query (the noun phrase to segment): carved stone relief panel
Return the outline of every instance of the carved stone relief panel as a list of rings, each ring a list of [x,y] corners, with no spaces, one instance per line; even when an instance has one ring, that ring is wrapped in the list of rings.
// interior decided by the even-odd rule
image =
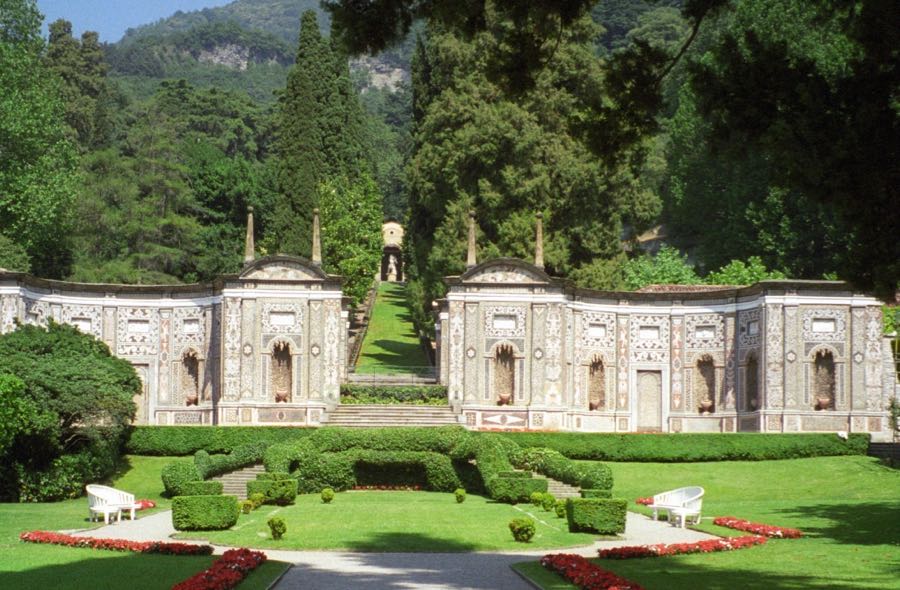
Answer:
[[[287,262],[279,262],[281,263],[267,265],[264,267],[256,269],[247,275],[244,278],[263,280],[319,280],[322,278],[310,272],[310,270],[298,264]]]
[[[690,350],[721,350],[724,346],[724,324],[722,314],[693,314],[685,316],[686,335],[685,340],[685,347]]]
[[[865,375],[866,393],[866,410],[871,411],[882,411],[881,372],[882,340],[882,321],[880,308],[875,307],[867,307],[866,312]]]
[[[545,395],[544,386],[546,359],[546,344],[548,321],[548,307],[544,305],[535,305],[532,309],[532,325],[531,344],[533,351],[531,362],[531,392],[530,401],[534,404],[543,404]]]
[[[458,400],[463,399],[463,390],[464,328],[465,324],[463,303],[454,301],[449,304],[450,310],[448,339],[449,343],[449,394],[451,399]],[[465,397],[467,401],[473,400],[476,393],[471,387],[465,390]]]
[[[683,380],[682,376],[683,364],[682,354],[683,344],[683,335],[684,323],[682,317],[672,317],[672,324],[671,341],[672,355],[671,386],[670,409],[675,412],[680,412],[683,408]]]
[[[801,373],[798,352],[800,343],[799,332],[798,308],[794,306],[786,306],[784,310],[785,324],[784,328],[785,338],[784,346],[786,351],[784,359],[785,403],[785,408],[797,408],[800,401],[797,395],[802,390],[800,378]]]
[[[735,314],[727,314],[725,318],[725,384],[723,394],[723,406],[725,409],[732,410],[736,408],[737,394],[735,380],[736,375],[735,334]]]
[[[340,301],[329,299],[324,302],[325,311],[324,360],[324,369],[325,373],[324,392],[325,399],[336,402],[339,397],[340,375],[340,352],[342,323]]]
[[[601,312],[586,311],[581,314],[581,336],[580,341],[583,347],[587,349],[610,349],[615,348],[615,339],[616,335],[614,314]]]
[[[175,345],[175,349],[179,353],[188,347],[192,347],[202,353],[206,337],[207,326],[204,316],[204,309],[199,307],[193,307],[191,308],[177,308],[173,310],[173,319],[174,327],[173,332]]]
[[[486,306],[484,313],[484,333],[486,338],[521,338],[525,336],[526,307],[522,306]]]
[[[158,396],[161,404],[169,402],[172,395],[172,389],[170,388],[173,369],[170,363],[170,339],[172,316],[171,310],[163,310],[159,312],[160,317],[159,328],[160,332],[159,337],[159,369]]]
[[[617,409],[622,410],[628,409],[629,391],[629,374],[628,370],[629,364],[629,316],[619,316],[617,334],[618,338],[617,357],[617,365],[618,369],[617,378]]]
[[[738,333],[738,341],[741,349],[752,347],[758,347],[761,341],[760,336],[762,330],[760,309],[757,308],[739,312],[738,317],[738,322],[739,326]]]
[[[262,313],[262,332],[265,334],[298,334],[302,332],[303,321],[304,305],[300,303],[264,303]]]
[[[479,318],[479,306],[476,302],[465,305],[465,344],[466,350],[462,380],[465,388],[473,390],[471,395],[474,397],[479,397],[478,387],[484,387],[479,383],[478,374],[479,356],[476,352],[479,346],[479,336],[478,332]],[[482,397],[490,394],[486,389],[480,392]]]
[[[241,300],[237,298],[224,298],[224,321],[224,381],[223,396],[225,400],[235,400],[239,398],[240,394],[241,339]]]
[[[544,369],[545,383],[545,396],[553,397],[553,400],[544,399],[546,401],[558,401],[561,388],[560,384],[562,373],[561,357],[562,353],[562,306],[557,304],[548,305],[546,324],[546,332],[545,343],[546,360]]]
[[[510,265],[496,265],[467,279],[467,281],[489,283],[522,283],[545,282],[540,277],[523,269]]]
[[[0,299],[0,334],[8,333],[15,329],[15,320],[17,317],[17,302],[18,300],[16,296],[2,296]]]
[[[766,376],[765,407],[770,408],[782,408],[784,403],[783,390],[783,365],[784,361],[783,336],[783,306],[776,304],[767,304],[765,318],[766,332]]]
[[[670,350],[669,323],[669,316],[641,315],[632,315],[630,319],[630,346],[632,362],[645,362],[668,363]]]
[[[102,338],[105,344],[112,350],[116,350],[115,342],[116,334],[116,308],[112,307],[107,307],[103,309],[103,336]]]
[[[44,301],[25,299],[24,304],[25,311],[24,322],[25,324],[42,326],[46,326],[48,321],[51,317],[50,305]]]
[[[242,346],[240,399],[251,399],[255,397],[262,397],[263,393],[262,388],[257,388],[256,384],[261,382],[261,371],[259,371],[257,361],[260,351],[255,349],[256,341],[255,335],[258,328],[258,312],[259,306],[257,301],[252,299],[244,299],[242,303],[241,332]]]
[[[117,355],[122,356],[153,355],[158,353],[159,333],[159,310],[149,308],[119,307],[117,317]]]
[[[803,308],[801,317],[802,325],[802,334],[804,342],[846,342],[847,313],[845,309],[818,307],[811,308]]]
[[[865,353],[866,347],[866,317],[865,310],[861,308],[853,308],[851,314],[852,319],[851,330],[851,345],[850,352],[851,382],[850,393],[852,409],[864,410],[867,402],[866,387]]]
[[[309,367],[309,399],[322,399],[324,389],[323,376],[323,354],[321,353],[324,348],[324,308],[321,301],[311,301],[309,305],[309,331],[310,337],[309,344],[310,348]]]
[[[67,305],[63,304],[61,311],[61,322],[75,326],[83,333],[91,335],[98,339],[102,339],[102,307],[97,306],[79,305]]]

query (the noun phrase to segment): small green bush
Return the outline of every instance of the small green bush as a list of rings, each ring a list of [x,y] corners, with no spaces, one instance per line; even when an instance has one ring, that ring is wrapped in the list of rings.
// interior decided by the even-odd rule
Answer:
[[[182,486],[180,495],[185,496],[214,495],[222,494],[223,490],[223,483],[219,481],[195,481],[191,482],[188,482]]]
[[[202,530],[222,530],[230,528],[237,522],[239,510],[236,496],[222,495],[208,495],[206,496],[178,496],[172,499],[172,520],[174,528],[179,531]]]
[[[512,504],[526,502],[530,500],[531,494],[536,492],[543,493],[547,492],[548,480],[540,478],[527,479],[523,478],[508,478],[496,477],[489,481],[488,486],[491,498],[499,502],[512,503]]]
[[[530,541],[534,536],[536,532],[535,522],[529,518],[517,518],[510,521],[509,526],[515,541],[526,543]]]
[[[264,497],[264,504],[272,504],[282,506],[293,504],[297,495],[297,481],[293,479],[289,478],[288,479],[274,480],[259,479],[247,482],[247,495],[249,497],[255,494],[262,494]]]
[[[267,522],[271,535],[274,540],[279,540],[283,537],[287,530],[286,522],[281,517],[272,517]]]
[[[466,490],[461,488],[457,488],[454,492],[456,503],[463,503],[466,499]]]
[[[254,510],[258,508],[264,504],[265,500],[265,494],[260,493],[256,492],[257,493],[248,494],[248,498],[253,504],[253,508]]]
[[[362,385],[352,384],[343,384],[341,388],[341,404],[398,404],[421,405],[448,405],[447,387],[440,385],[405,386]]]
[[[327,504],[332,502],[335,496],[335,491],[331,488],[324,488],[321,493],[321,498],[322,502]]]
[[[257,480],[284,480],[292,478],[289,472],[274,472],[265,472],[257,474]]]
[[[530,494],[530,503],[536,507],[540,507],[543,501],[544,497],[544,493],[535,491]]]
[[[591,532],[601,534],[622,534],[625,530],[625,524],[627,503],[626,499],[569,498],[566,503],[566,513],[570,532]]]
[[[193,463],[181,462],[173,462],[164,466],[161,472],[161,477],[167,496],[171,498],[184,495],[184,486],[189,483],[202,480],[201,474]]]
[[[562,499],[558,499],[556,502],[555,509],[556,516],[559,518],[566,518],[566,500]]]
[[[554,511],[557,503],[557,499],[552,494],[548,492],[543,495],[541,503],[541,508],[545,511],[549,512]]]
[[[581,498],[596,498],[607,499],[612,498],[612,490],[608,489],[598,489],[584,488],[580,490]]]
[[[249,514],[257,507],[252,500],[247,499],[240,502],[240,506],[242,514]]]

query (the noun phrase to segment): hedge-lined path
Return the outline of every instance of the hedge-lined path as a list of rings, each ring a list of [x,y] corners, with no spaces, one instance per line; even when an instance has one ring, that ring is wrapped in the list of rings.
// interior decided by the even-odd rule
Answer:
[[[512,564],[535,559],[547,553],[574,553],[594,558],[598,549],[640,544],[694,542],[717,537],[689,529],[681,529],[636,513],[627,512],[626,534],[614,540],[601,540],[592,545],[562,550],[525,550],[513,552],[425,553],[373,553],[318,551],[288,551],[261,549],[270,559],[292,563],[293,567],[274,585],[274,590],[343,590],[362,586],[368,590],[396,590],[402,588],[414,588],[421,590],[527,590],[533,587],[510,568]],[[136,541],[170,541],[175,532],[171,520],[171,511],[163,511],[141,517],[135,521],[127,520],[95,529],[71,533],[80,536],[124,539]],[[520,509],[534,518],[546,518],[546,514],[527,505],[521,505]],[[230,547],[215,546],[215,554],[221,554]],[[203,541],[179,540],[179,542],[203,544]]]
[[[406,301],[405,285],[385,282],[379,285],[370,320],[355,369],[356,374],[390,375],[395,374],[421,374],[429,377],[433,376],[433,371],[416,334]]]

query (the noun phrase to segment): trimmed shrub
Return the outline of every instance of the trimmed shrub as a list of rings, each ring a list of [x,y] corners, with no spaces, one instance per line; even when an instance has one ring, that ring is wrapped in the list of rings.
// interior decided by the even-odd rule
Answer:
[[[625,525],[627,501],[623,499],[577,498],[569,498],[566,502],[566,514],[570,532],[591,532],[601,534],[622,534],[625,530]]]
[[[172,499],[172,520],[174,528],[179,531],[202,530],[223,530],[232,527],[237,521],[239,513],[237,497],[228,495],[209,495],[205,496],[179,496]]]
[[[287,531],[287,527],[285,521],[279,517],[272,517],[267,522],[271,535],[274,540],[280,540]]]
[[[509,526],[515,541],[526,543],[530,541],[534,536],[536,532],[535,522],[529,518],[517,518],[510,521]]]
[[[545,511],[549,512],[554,511],[557,503],[557,499],[549,492],[543,495],[541,503],[541,508]]]
[[[566,518],[566,500],[562,499],[558,499],[556,502],[555,509],[556,516],[559,518]]]
[[[272,426],[205,426],[201,428],[193,426],[145,426],[133,426],[126,448],[128,453],[138,455],[177,456],[189,455],[201,450],[211,453],[232,453],[239,446],[263,443],[272,444],[298,440],[306,437],[315,432],[317,428],[307,428]]]
[[[185,496],[218,495],[222,494],[223,490],[223,483],[219,481],[195,481],[191,482],[188,482],[182,486],[180,495]]]
[[[250,514],[256,506],[252,500],[247,499],[240,502],[240,509],[243,514]]]
[[[183,462],[173,462],[164,466],[161,472],[162,481],[167,495],[171,498],[184,495],[184,486],[189,483],[202,480],[201,474],[193,463]]]
[[[290,472],[264,472],[258,474],[256,480],[283,480],[291,478]]]
[[[515,455],[515,462],[519,468],[535,471],[544,475],[573,486],[593,488],[601,488],[612,489],[612,477],[611,470],[605,465],[580,465],[554,450],[546,448],[528,448],[519,450]]]
[[[253,504],[253,508],[254,510],[262,506],[265,501],[265,494],[259,493],[248,494],[248,498]]]
[[[501,477],[516,478],[532,478],[534,474],[530,471],[503,471],[496,474]]]
[[[537,507],[541,506],[544,497],[544,493],[540,492],[532,492],[530,495],[530,503]]]
[[[321,493],[321,498],[322,502],[327,504],[332,502],[335,496],[335,491],[331,488],[324,488]]]
[[[448,392],[446,386],[438,385],[410,386],[396,386],[345,384],[341,387],[341,404],[400,404],[423,405],[448,405]]]
[[[521,478],[514,478],[494,477],[488,484],[491,498],[499,502],[511,503],[515,504],[529,501],[532,493],[543,493],[547,492],[548,480],[540,478],[529,479]]]
[[[255,494],[262,494],[264,498],[263,504],[272,504],[283,506],[293,504],[297,495],[297,481],[289,478],[280,480],[264,479],[259,479],[247,482],[247,493],[249,497]]]
[[[457,503],[463,503],[466,499],[466,492],[463,488],[459,488],[454,491],[455,499]]]
[[[580,490],[581,498],[596,498],[607,499],[612,498],[612,490],[608,489],[598,489],[584,488]]]
[[[522,447],[542,447],[554,449],[570,459],[608,461],[654,462],[681,462],[739,460],[767,460],[840,455],[866,455],[870,436],[866,433],[851,433],[846,441],[834,434],[826,433],[789,434],[747,433],[690,433],[645,435],[635,434],[593,433],[516,432],[501,434]]]
[[[197,451],[194,456],[194,462],[204,479],[246,467],[261,463],[269,443],[262,441],[238,446],[230,454],[211,455],[204,450]]]

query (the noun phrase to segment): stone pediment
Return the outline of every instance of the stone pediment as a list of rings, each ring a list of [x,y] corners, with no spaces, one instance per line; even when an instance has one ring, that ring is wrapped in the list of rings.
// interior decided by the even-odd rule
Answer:
[[[465,272],[460,278],[466,282],[489,283],[521,284],[542,283],[548,283],[552,280],[544,271],[537,267],[517,259],[497,259],[480,264]]]
[[[241,279],[300,281],[323,280],[328,278],[327,274],[319,267],[302,258],[285,256],[275,256],[256,260],[245,266],[240,275]]]

